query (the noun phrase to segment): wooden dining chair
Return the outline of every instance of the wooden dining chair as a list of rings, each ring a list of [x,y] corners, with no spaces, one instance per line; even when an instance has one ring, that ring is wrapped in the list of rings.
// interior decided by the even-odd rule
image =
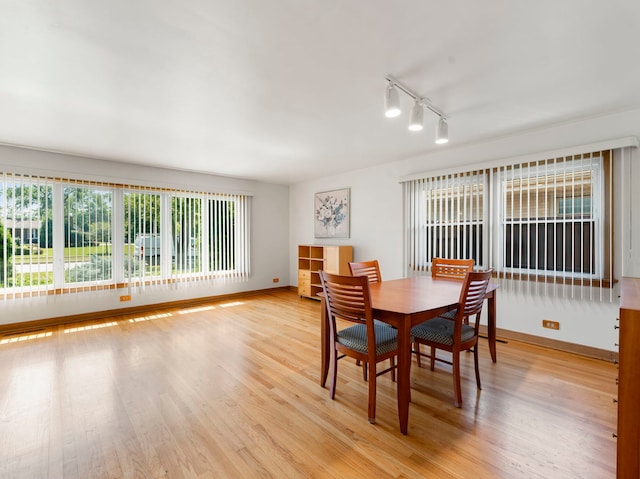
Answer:
[[[370,283],[377,283],[382,281],[378,260],[370,260],[372,261],[358,262],[349,262],[349,268],[352,276],[367,276]]]
[[[432,260],[431,270],[432,278],[464,281],[466,272],[473,271],[474,263],[474,259],[455,259],[435,257]],[[455,308],[441,315],[441,317],[453,320],[458,312]],[[421,357],[420,344],[416,342],[414,345],[414,350],[417,354],[417,364],[421,368]],[[435,356],[435,348],[431,348],[431,356]],[[465,318],[466,324],[468,324],[468,318]]]
[[[357,262],[352,262],[348,263],[350,271],[352,276],[367,276],[370,284],[382,282],[382,279],[379,264],[377,260],[369,260],[371,261]],[[367,380],[367,369],[366,364],[362,364],[363,368],[363,376],[364,380]],[[376,324],[391,327],[385,323],[380,322],[376,320]],[[360,361],[356,361],[356,365],[360,365]]]
[[[453,320],[441,317],[428,320],[412,328],[411,333],[414,344],[424,344],[431,347],[431,356],[424,354],[414,347],[414,352],[418,357],[425,356],[430,357],[431,370],[434,370],[434,365],[436,360],[453,365],[454,403],[457,408],[462,406],[462,397],[460,379],[460,351],[472,350],[474,354],[474,362],[477,388],[481,390],[481,385],[478,364],[478,333],[480,322],[480,315],[491,276],[492,270],[478,272],[467,272],[463,284],[459,299],[457,313]],[[452,353],[451,361],[436,357],[436,349],[441,349]],[[475,315],[475,321],[474,325],[465,324],[465,319]]]
[[[324,294],[329,326],[330,358],[331,371],[330,376],[330,398],[335,399],[338,360],[346,356],[362,361],[369,369],[368,421],[375,424],[376,400],[376,384],[378,376],[390,372],[395,382],[396,358],[398,353],[397,330],[374,322],[372,311],[368,277],[362,276],[347,276],[335,275],[320,271],[320,278]],[[377,363],[390,359],[390,367],[378,372]],[[338,331],[338,320],[343,320],[354,324]]]

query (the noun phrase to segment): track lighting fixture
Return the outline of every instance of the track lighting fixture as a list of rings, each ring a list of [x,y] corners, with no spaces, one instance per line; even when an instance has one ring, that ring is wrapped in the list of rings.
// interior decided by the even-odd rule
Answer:
[[[438,122],[436,133],[436,137],[435,144],[444,144],[448,142],[448,125],[445,118],[441,117]]]
[[[386,79],[388,83],[385,93],[385,117],[392,118],[399,116],[401,112],[399,100],[398,90],[402,91],[414,100],[414,105],[411,111],[411,115],[408,128],[412,131],[418,131],[423,130],[424,110],[427,109],[437,115],[439,118],[436,131],[436,144],[443,144],[448,142],[448,127],[446,115],[434,107],[429,99],[425,97],[421,97],[396,79],[390,75],[386,75]]]
[[[389,118],[393,118],[399,116],[401,112],[400,107],[399,95],[396,87],[391,83],[389,83],[386,90],[385,95],[385,116]]]
[[[412,108],[410,122],[408,128],[411,131],[421,131],[423,128],[423,122],[424,110],[422,106],[419,101],[415,101],[414,107]]]

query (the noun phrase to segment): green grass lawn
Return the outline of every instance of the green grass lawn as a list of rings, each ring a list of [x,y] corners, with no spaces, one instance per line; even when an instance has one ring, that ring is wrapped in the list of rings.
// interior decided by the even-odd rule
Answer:
[[[9,280],[10,286],[27,286],[53,284],[53,272],[37,272],[29,271],[29,265],[53,264],[53,248],[37,248],[33,247],[31,254],[14,255],[12,261],[15,266],[22,264],[27,268],[15,273]],[[65,275],[72,271],[77,271],[77,268],[85,268],[92,262],[91,257],[109,257],[112,253],[112,248],[110,244],[95,246],[71,247],[64,249],[64,259],[73,263],[82,263],[71,267]],[[155,276],[160,274],[161,270],[160,264],[147,260],[144,265],[144,273],[134,268],[134,274],[136,278],[142,274],[146,276]],[[179,260],[177,264],[172,261],[172,269],[174,273],[180,273],[200,270],[200,262],[199,257],[193,264],[183,265]],[[134,246],[129,244],[124,246],[124,252],[126,257],[133,254]],[[75,281],[82,281],[80,278]]]
[[[88,261],[92,255],[102,256],[111,254],[112,250],[111,244],[103,244],[96,246],[89,246],[69,247],[64,249],[64,256],[65,260],[79,261],[80,262]],[[14,261],[18,262],[38,264],[53,262],[53,248],[34,248],[31,254],[18,255],[14,255]],[[134,245],[124,245],[125,256],[133,252]]]
[[[10,286],[21,286],[19,287],[38,285],[53,284],[53,272],[40,272],[38,273],[28,273],[16,274],[14,278],[10,278]]]

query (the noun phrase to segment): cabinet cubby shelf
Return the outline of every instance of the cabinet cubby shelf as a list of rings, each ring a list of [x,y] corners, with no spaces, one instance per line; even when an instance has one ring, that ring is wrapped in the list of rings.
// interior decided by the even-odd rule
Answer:
[[[317,294],[322,291],[319,276],[319,271],[325,271],[332,274],[349,275],[350,271],[348,265],[349,262],[353,261],[353,250],[352,246],[342,245],[298,245],[298,293],[301,297],[305,297],[318,300]]]

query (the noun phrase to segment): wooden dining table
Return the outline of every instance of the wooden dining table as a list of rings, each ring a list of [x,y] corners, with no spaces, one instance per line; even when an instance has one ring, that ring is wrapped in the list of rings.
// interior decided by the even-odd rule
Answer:
[[[463,282],[454,280],[435,278],[428,276],[418,276],[408,278],[386,281],[370,284],[370,293],[374,317],[398,329],[398,353],[397,394],[399,421],[402,434],[407,434],[410,396],[410,377],[411,353],[410,332],[412,327],[424,321],[438,316],[457,307]],[[487,302],[487,333],[491,358],[496,363],[496,292],[498,285],[491,283],[485,295]],[[330,346],[325,298],[320,293],[321,303],[321,368],[320,383],[324,388],[328,374],[330,357]]]

